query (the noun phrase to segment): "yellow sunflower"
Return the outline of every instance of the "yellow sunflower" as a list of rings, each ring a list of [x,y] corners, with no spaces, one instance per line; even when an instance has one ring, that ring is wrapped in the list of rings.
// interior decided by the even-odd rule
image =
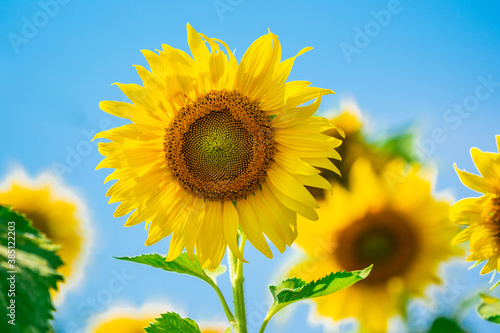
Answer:
[[[440,281],[436,273],[438,264],[459,251],[450,245],[450,241],[456,231],[448,221],[449,203],[438,201],[431,195],[431,184],[425,178],[417,165],[406,166],[405,162],[399,159],[391,160],[380,174],[376,173],[367,159],[357,159],[350,171],[350,192],[338,183],[333,185],[333,195],[326,198],[319,211],[319,221],[311,228],[302,228],[296,242],[306,253],[304,260],[290,270],[290,276],[296,276],[306,281],[322,277],[333,271],[361,269],[373,264],[371,274],[364,280],[344,290],[333,295],[315,299],[319,314],[338,320],[349,317],[359,318],[362,329],[368,332],[385,332],[389,318],[395,314],[403,314],[408,297],[422,295],[425,287],[430,283]],[[299,219],[299,228],[303,221]]]
[[[155,318],[160,317],[159,313],[166,313],[165,306],[148,304],[139,309],[130,307],[122,308],[113,308],[99,315],[86,331],[86,332],[97,333],[145,333],[144,329],[150,325],[150,323],[155,322]],[[224,333],[224,332],[228,325],[220,323],[210,323],[206,324],[202,323],[199,326],[202,333]]]
[[[402,133],[382,139],[376,140],[370,137],[369,133],[370,129],[369,124],[365,115],[363,115],[355,101],[343,100],[340,104],[340,113],[336,109],[332,114],[324,115],[337,127],[342,129],[344,135],[342,138],[337,130],[330,130],[324,133],[339,139],[343,138],[343,142],[338,151],[343,160],[332,160],[332,162],[339,170],[339,172],[333,172],[329,170],[323,170],[321,175],[331,182],[339,183],[349,189],[349,172],[352,165],[357,158],[362,157],[370,161],[374,169],[378,174],[382,170],[389,161],[397,157],[402,157],[409,161],[407,152],[412,144],[412,137],[410,133]],[[322,199],[330,193],[321,189],[311,188],[310,191],[316,199]]]
[[[470,253],[467,259],[469,261],[486,262],[481,271],[481,274],[487,274],[491,272],[500,270],[500,157],[500,153],[483,152],[476,148],[472,148],[471,151],[472,158],[481,176],[469,173],[458,169],[455,164],[455,168],[463,184],[475,191],[484,194],[480,197],[476,198],[466,198],[461,200],[454,204],[450,212],[450,219],[454,222],[460,225],[466,226],[453,240],[453,244],[469,241]],[[496,137],[498,148],[500,152],[500,136]]]
[[[237,242],[238,227],[255,247],[271,259],[272,254],[264,234],[282,253],[296,238],[296,213],[315,221],[317,202],[303,185],[329,188],[329,183],[319,175],[318,167],[336,170],[328,158],[340,158],[335,149],[342,141],[320,133],[334,127],[327,119],[313,116],[319,106],[322,95],[334,93],[330,90],[311,87],[307,81],[286,81],[296,57],[311,48],[305,48],[294,57],[281,61],[281,49],[278,37],[270,32],[256,40],[244,54],[239,64],[224,42],[198,33],[188,24],[188,42],[193,57],[166,44],[160,52],[142,51],[152,71],[135,66],[144,84],[117,84],[133,103],[104,101],[99,104],[101,109],[116,116],[129,119],[132,123],[97,134],[95,138],[105,138],[113,142],[99,143],[99,151],[106,157],[96,168],[115,168],[107,180],[118,180],[109,188],[110,203],[121,202],[115,213],[116,217],[130,214],[125,225],[132,226],[145,221],[149,231],[146,245],[151,245],[172,234],[167,260],[174,260],[185,249],[192,259],[195,251],[203,268],[215,269],[219,265],[227,247],[243,261]],[[311,104],[300,106],[312,100]]]
[[[67,188],[62,187],[57,180],[48,174],[42,175],[35,179],[31,179],[22,171],[17,171],[9,175],[0,186],[0,205],[9,205],[15,210],[23,214],[32,221],[34,227],[46,234],[49,239],[61,247],[57,252],[64,264],[57,270],[65,278],[65,287],[62,291],[77,284],[82,279],[82,267],[86,260],[90,238],[90,230],[84,205],[77,195]],[[60,291],[56,295],[56,302],[62,302],[62,295]]]

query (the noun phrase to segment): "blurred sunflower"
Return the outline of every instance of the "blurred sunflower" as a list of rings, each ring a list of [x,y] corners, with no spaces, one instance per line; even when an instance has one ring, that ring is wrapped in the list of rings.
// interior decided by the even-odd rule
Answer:
[[[96,168],[116,168],[105,180],[118,180],[109,190],[110,203],[121,202],[115,213],[116,217],[130,214],[125,225],[132,226],[145,221],[149,231],[146,245],[151,245],[172,234],[167,260],[174,260],[185,248],[192,260],[195,250],[202,267],[212,269],[218,268],[227,246],[235,255],[244,260],[238,248],[237,235],[238,227],[256,248],[270,258],[272,254],[264,234],[282,253],[296,238],[296,213],[315,221],[317,202],[303,185],[326,188],[330,186],[315,167],[336,170],[328,158],[341,158],[335,149],[342,141],[320,133],[335,128],[327,119],[313,116],[319,106],[322,95],[331,94],[331,90],[312,87],[305,81],[294,81],[285,83],[296,57],[311,49],[306,47],[294,57],[281,61],[281,49],[278,37],[270,32],[256,40],[245,53],[239,64],[224,42],[198,33],[188,24],[188,41],[193,57],[166,44],[158,54],[147,50],[143,51],[152,72],[136,65],[144,86],[133,84],[117,84],[134,104],[106,100],[100,103],[100,109],[116,116],[129,119],[134,123],[97,134],[95,138],[104,138],[113,141],[99,144],[99,151],[106,157]],[[309,105],[299,106],[313,100]]]
[[[93,333],[145,333],[144,329],[149,326],[150,323],[155,322],[155,318],[159,317],[159,314],[165,312],[165,306],[154,305],[148,304],[139,309],[133,308],[113,308],[104,313],[100,314],[86,331]],[[200,324],[201,333],[224,333],[224,332],[228,325],[224,324],[210,323],[212,324]]]
[[[461,200],[454,204],[450,212],[450,219],[454,222],[460,225],[466,226],[453,240],[453,244],[469,241],[470,253],[466,261],[486,262],[481,271],[481,274],[487,274],[493,271],[500,271],[500,157],[500,153],[483,152],[476,148],[471,148],[471,154],[472,158],[481,176],[469,173],[458,169],[455,164],[455,168],[463,184],[475,191],[484,194],[478,198],[466,198]],[[498,148],[500,152],[500,136],[496,137]],[[499,285],[500,281],[492,287]]]
[[[390,160],[397,157],[402,158],[409,162],[413,162],[415,160],[412,155],[414,143],[413,133],[407,132],[403,132],[390,136],[376,140],[372,139],[367,131],[367,121],[355,101],[343,100],[340,104],[340,112],[335,111],[335,115],[327,116],[335,126],[342,129],[346,136],[341,137],[338,131],[330,130],[324,133],[328,135],[339,139],[343,138],[343,143],[338,149],[339,153],[342,157],[342,160],[330,160],[338,168],[339,172],[333,172],[329,170],[322,170],[321,175],[332,183],[339,183],[349,189],[349,171],[354,161],[360,157],[362,157],[370,161],[375,171],[379,173]],[[308,188],[316,199],[322,199],[330,193],[322,189],[314,188]]]
[[[359,318],[363,330],[370,332],[385,332],[389,318],[395,314],[404,314],[408,297],[422,295],[425,287],[430,283],[438,283],[441,279],[435,274],[438,264],[460,251],[450,245],[455,229],[448,223],[449,203],[434,200],[431,191],[431,183],[422,177],[418,165],[412,165],[405,171],[406,163],[400,159],[395,159],[388,163],[379,175],[366,159],[357,159],[350,171],[350,192],[339,184],[333,184],[333,196],[328,196],[319,211],[319,220],[314,227],[302,229],[296,242],[306,253],[306,258],[290,270],[289,275],[299,277],[306,281],[322,277],[333,271],[362,269],[374,263],[371,273],[365,280],[333,295],[315,299],[319,314],[338,320],[349,317]]]
[[[87,255],[91,231],[89,227],[84,205],[79,197],[67,188],[63,188],[55,178],[47,174],[42,175],[35,179],[31,179],[22,171],[17,171],[9,175],[0,186],[0,205],[9,205],[15,210],[25,215],[32,222],[34,227],[45,234],[53,242],[61,247],[57,252],[64,264],[57,270],[65,279],[65,287],[55,294],[55,302],[61,302],[63,297],[63,291],[78,283],[82,277],[82,270]]]

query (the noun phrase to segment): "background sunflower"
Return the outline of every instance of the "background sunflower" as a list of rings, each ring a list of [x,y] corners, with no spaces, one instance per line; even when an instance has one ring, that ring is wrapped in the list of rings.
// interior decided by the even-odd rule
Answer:
[[[34,227],[47,236],[52,242],[61,248],[56,252],[64,263],[57,271],[64,276],[64,283],[59,285],[59,289],[55,294],[56,305],[62,302],[66,291],[80,283],[84,277],[84,271],[90,245],[92,241],[91,237],[92,231],[89,224],[87,208],[75,192],[61,185],[59,181],[49,174],[43,174],[34,179],[27,176],[24,171],[18,170],[8,175],[0,185],[0,205],[7,205],[26,216],[32,222]]]
[[[319,314],[338,320],[352,316],[360,320],[362,331],[371,332],[386,332],[389,318],[396,314],[406,316],[407,301],[410,297],[423,296],[425,287],[432,283],[440,283],[437,271],[438,265],[461,251],[451,246],[450,242],[456,230],[448,221],[449,203],[434,198],[431,191],[431,183],[416,164],[405,170],[405,162],[400,159],[391,160],[378,175],[367,160],[361,158],[354,162],[349,174],[350,191],[339,184],[334,185],[333,194],[321,202],[320,217],[314,228],[308,228],[298,236],[296,244],[306,252],[306,258],[290,270],[289,276],[297,276],[305,280],[317,279],[332,271],[361,269],[373,264],[372,272],[366,279],[336,294],[315,300]],[[299,219],[299,227],[304,223]]]
[[[471,154],[480,176],[463,171],[456,167],[458,175],[463,183],[474,191],[484,194],[480,197],[476,198],[466,198],[461,200],[454,205],[450,213],[450,217],[452,221],[460,225],[466,226],[453,240],[453,244],[457,244],[468,241],[470,254],[467,259],[469,261],[477,261],[477,264],[486,262],[481,270],[481,274],[486,274],[500,270],[500,152],[500,136],[496,136],[496,140],[498,148],[498,153],[484,152],[476,148],[472,148]],[[492,287],[496,287],[500,282],[498,282]]]
[[[147,303],[140,308],[135,308],[130,306],[126,307],[117,307],[108,309],[95,318],[91,324],[86,328],[86,332],[91,333],[145,333],[144,328],[149,327],[151,323],[155,322],[155,318],[160,317],[160,314],[168,311],[171,306],[164,304],[151,304]],[[224,333],[227,325],[216,323],[204,323],[201,321],[200,327],[201,333]]]

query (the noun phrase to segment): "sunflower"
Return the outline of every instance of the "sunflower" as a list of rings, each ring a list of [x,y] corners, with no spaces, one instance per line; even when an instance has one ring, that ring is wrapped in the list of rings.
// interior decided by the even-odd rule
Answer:
[[[332,183],[339,183],[349,189],[349,172],[352,165],[357,158],[362,157],[370,161],[376,173],[380,173],[386,164],[392,159],[401,157],[409,162],[413,161],[409,154],[413,147],[413,137],[411,133],[407,132],[403,132],[381,139],[376,140],[370,136],[367,118],[361,111],[355,101],[343,100],[340,104],[340,111],[335,111],[326,115],[335,126],[343,130],[343,138],[336,130],[330,130],[324,133],[339,139],[343,139],[343,143],[338,150],[343,160],[332,160],[332,163],[338,168],[339,172],[333,172],[329,170],[322,170],[321,175]],[[330,193],[322,189],[312,188],[308,188],[316,199],[322,199]]]
[[[470,253],[466,261],[486,262],[481,271],[481,274],[487,274],[493,271],[500,271],[500,157],[500,153],[483,152],[476,148],[471,148],[471,154],[472,158],[481,176],[478,176],[458,169],[455,164],[455,168],[463,184],[475,191],[484,194],[480,197],[476,198],[466,198],[461,200],[454,204],[450,212],[450,219],[454,222],[460,225],[466,226],[453,240],[453,244],[469,241]],[[500,136],[496,137],[498,148],[500,152]],[[500,282],[493,286],[496,287]]]
[[[56,179],[48,174],[44,174],[35,179],[31,179],[22,171],[17,171],[9,175],[0,186],[0,205],[7,205],[26,216],[32,222],[34,227],[46,234],[49,239],[60,247],[57,253],[64,263],[58,271],[65,278],[65,286],[62,290],[68,289],[78,283],[82,277],[81,271],[87,255],[91,231],[89,227],[84,205],[77,195],[67,188],[62,187]],[[56,296],[56,302],[62,302],[61,291]]]
[[[165,306],[147,304],[141,308],[125,307],[118,307],[112,308],[101,314],[92,322],[89,328],[87,328],[86,332],[97,333],[143,333],[145,328],[147,327],[159,317],[159,314],[165,312]],[[201,333],[223,333],[228,326],[221,323],[211,323],[205,324],[201,323],[200,326]]]
[[[117,84],[133,103],[104,101],[99,104],[102,110],[116,116],[129,119],[132,123],[97,134],[95,138],[104,138],[113,142],[99,143],[99,151],[106,157],[96,168],[115,168],[107,180],[118,180],[109,188],[110,203],[120,202],[114,217],[130,214],[125,225],[132,226],[145,221],[149,228],[146,245],[151,245],[172,234],[167,260],[173,260],[185,249],[193,261],[195,251],[203,268],[216,269],[220,263],[227,246],[240,260],[244,260],[237,244],[237,234],[239,228],[256,248],[271,259],[272,253],[264,235],[282,252],[291,245],[297,235],[296,220],[297,213],[311,220],[317,219],[317,202],[303,185],[329,188],[329,183],[319,175],[318,167],[336,170],[328,158],[341,158],[335,149],[342,141],[320,133],[334,127],[327,119],[313,116],[319,106],[322,95],[334,93],[330,90],[311,87],[307,81],[293,81],[285,83],[296,57],[311,49],[306,47],[294,57],[281,61],[281,48],[277,36],[270,32],[256,40],[244,54],[239,64],[224,42],[198,33],[188,24],[188,41],[193,57],[166,44],[160,52],[142,51],[152,71],[136,66],[144,85]]]
[[[429,283],[440,281],[435,272],[439,263],[459,251],[449,244],[455,230],[448,222],[449,203],[435,200],[431,194],[431,184],[423,177],[418,165],[408,165],[401,159],[395,159],[389,162],[380,174],[376,173],[368,160],[357,159],[350,170],[350,192],[338,183],[333,185],[333,195],[326,198],[319,211],[319,220],[313,228],[303,228],[295,243],[305,251],[305,258],[290,270],[289,276],[296,276],[307,281],[320,278],[334,271],[345,270],[349,271],[361,269],[373,264],[373,269],[367,278],[344,290],[333,295],[315,299],[319,314],[338,320],[349,317],[359,318],[363,330],[370,332],[386,332],[388,319],[395,314],[403,314],[409,297],[422,295],[425,288]],[[304,222],[299,219],[299,227]]]

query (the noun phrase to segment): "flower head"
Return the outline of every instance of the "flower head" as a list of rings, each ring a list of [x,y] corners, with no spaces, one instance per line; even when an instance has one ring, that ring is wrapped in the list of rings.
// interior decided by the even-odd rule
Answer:
[[[150,230],[146,245],[151,245],[172,234],[167,260],[173,260],[185,249],[192,259],[195,251],[203,267],[213,269],[219,265],[227,247],[237,256],[244,261],[236,243],[239,228],[256,248],[267,256],[273,257],[264,234],[282,253],[296,238],[296,213],[313,220],[317,218],[317,203],[303,185],[329,188],[329,183],[319,175],[318,167],[336,170],[328,158],[340,158],[335,149],[342,141],[320,133],[334,127],[327,119],[313,116],[319,105],[322,95],[334,93],[330,90],[311,87],[307,81],[286,81],[296,57],[311,48],[305,48],[294,57],[281,61],[281,47],[277,36],[270,32],[256,40],[245,53],[240,64],[224,42],[198,33],[188,24],[188,41],[192,56],[165,44],[160,52],[142,51],[152,71],[136,66],[144,85],[117,84],[133,103],[106,101],[100,103],[101,109],[116,116],[129,119],[133,123],[97,134],[95,138],[106,138],[113,142],[99,143],[99,150],[106,158],[97,166],[116,169],[106,180],[117,179],[108,192],[111,202],[121,202],[114,216],[129,215],[125,226],[131,226],[145,221]]]
[[[113,307],[95,317],[95,318],[85,332],[100,333],[140,333],[145,332],[145,328],[150,326],[150,323],[154,323],[161,313],[165,313],[170,306],[166,304],[144,304],[141,308],[127,307]],[[202,333],[223,333],[227,327],[227,324],[217,323],[201,323],[199,326]]]
[[[389,161],[395,158],[402,158],[408,162],[414,162],[413,153],[413,135],[410,131],[396,133],[393,135],[382,138],[375,138],[370,135],[371,128],[366,116],[361,111],[355,101],[343,100],[340,104],[340,112],[335,111],[329,118],[334,125],[343,130],[342,134],[335,130],[330,130],[324,133],[344,141],[338,149],[339,153],[342,157],[342,160],[330,160],[338,169],[337,173],[330,170],[322,170],[321,175],[332,183],[338,183],[349,189],[349,176],[350,170],[354,162],[360,157],[362,157],[370,162],[374,171],[378,174],[381,172]],[[322,199],[331,193],[322,189],[313,188],[309,188],[310,192],[318,199]]]
[[[0,186],[0,205],[7,205],[26,216],[32,222],[34,227],[41,231],[54,243],[61,246],[57,252],[64,264],[57,270],[65,278],[65,287],[61,288],[63,291],[78,283],[82,277],[82,267],[85,262],[91,237],[90,236],[91,231],[89,227],[84,205],[79,197],[71,190],[62,186],[56,179],[48,174],[44,174],[35,179],[30,178],[22,171],[16,171],[8,176]],[[56,301],[61,303],[63,295],[59,291],[56,295]]]
[[[334,184],[332,196],[326,197],[319,211],[319,220],[313,228],[303,228],[295,243],[306,252],[306,258],[291,270],[289,274],[307,280],[317,279],[333,271],[362,269],[374,264],[373,269],[367,278],[348,288],[333,295],[315,299],[319,313],[337,320],[349,317],[357,317],[368,332],[385,332],[388,320],[394,314],[403,313],[408,297],[422,294],[425,287],[430,283],[440,281],[435,272],[438,264],[457,252],[450,244],[454,230],[448,222],[449,203],[435,200],[431,193],[431,184],[423,176],[418,165],[413,165],[405,171],[406,163],[399,159],[392,160],[378,175],[366,159],[357,159],[350,170],[350,191],[339,184]]]
[[[491,272],[500,270],[500,153],[483,152],[476,148],[472,148],[471,152],[472,158],[477,168],[481,175],[480,176],[460,170],[455,166],[455,168],[463,184],[475,191],[484,194],[480,197],[476,198],[466,198],[459,201],[452,207],[450,214],[450,219],[454,222],[460,225],[466,226],[453,240],[453,244],[469,241],[470,253],[467,259],[469,261],[486,262],[481,271],[481,274],[487,274]],[[500,136],[496,137],[498,148],[500,151]]]

